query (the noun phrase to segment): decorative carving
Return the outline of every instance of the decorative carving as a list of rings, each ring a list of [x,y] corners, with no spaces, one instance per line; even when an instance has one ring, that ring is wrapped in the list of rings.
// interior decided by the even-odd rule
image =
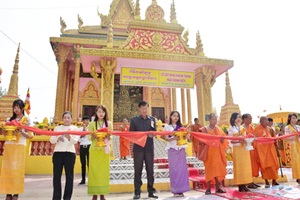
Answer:
[[[196,35],[196,55],[203,56],[204,56],[203,47],[202,41],[201,40],[199,30]]]
[[[80,61],[80,50],[81,46],[78,44],[74,45],[73,46],[73,56],[72,56],[75,60],[76,61]]]
[[[78,13],[78,29],[81,29],[83,24],[83,20],[82,19],[79,15]]]
[[[70,52],[70,48],[67,47],[61,44],[58,46],[59,55],[58,62],[59,66],[63,65],[63,64],[66,60]]]
[[[110,22],[107,36],[107,48],[113,48],[113,27],[112,22]]]
[[[123,48],[126,49],[136,50],[149,51],[160,52],[164,52],[189,55],[190,54],[182,42],[177,34],[165,32],[140,30],[135,30],[130,39]]]
[[[165,22],[164,17],[164,10],[158,5],[157,4],[156,0],[153,0],[151,5],[147,8],[145,16],[146,16],[146,20],[162,21]]]
[[[99,105],[100,103],[100,91],[99,86],[96,85],[95,82],[91,81],[89,81],[86,85],[85,87],[79,95],[79,101],[81,105],[79,106],[82,107],[84,105]]]
[[[211,87],[214,85],[216,77],[216,70],[212,67],[208,67],[206,66],[202,68],[202,72],[204,76],[204,85],[207,90],[211,90]]]
[[[98,15],[101,19],[101,26],[103,27],[107,27],[109,24],[111,20],[114,25],[118,25],[120,24],[124,26],[124,27],[127,26],[128,22],[132,19],[134,18],[134,8],[132,0],[113,0],[113,1],[110,6],[110,10],[108,15],[104,15],[100,13],[98,9],[97,8]]]
[[[67,26],[65,22],[62,18],[63,17],[60,17],[60,21],[61,29],[60,30],[63,35],[65,32],[65,30]]]
[[[96,66],[94,61],[93,60],[91,67],[90,66],[91,72],[90,73],[93,78],[99,83],[100,86],[101,83],[101,78],[100,78],[98,73],[96,71]]]
[[[114,74],[116,67],[117,63],[117,59],[116,58],[108,57],[102,57],[100,60],[101,75],[102,75],[101,83],[102,88],[101,86],[101,102],[107,107],[108,111],[108,113],[113,113],[113,96]],[[113,119],[113,116],[110,118]]]
[[[189,30],[186,30],[183,35],[184,42],[188,47],[188,43],[189,39],[188,38],[189,34]]]

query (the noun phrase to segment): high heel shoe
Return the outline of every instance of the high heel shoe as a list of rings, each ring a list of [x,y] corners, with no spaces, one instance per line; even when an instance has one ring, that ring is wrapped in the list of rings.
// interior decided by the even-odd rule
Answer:
[[[92,200],[97,200],[97,195],[93,195]]]
[[[100,200],[106,200],[104,196],[105,195],[100,195]]]

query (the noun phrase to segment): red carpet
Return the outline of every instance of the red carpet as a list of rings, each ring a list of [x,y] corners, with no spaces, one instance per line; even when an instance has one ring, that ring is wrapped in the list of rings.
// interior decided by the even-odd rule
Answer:
[[[212,190],[212,195],[216,195],[227,199],[234,200],[245,200],[249,199],[264,200],[266,199],[271,200],[289,200],[289,198],[279,197],[275,197],[271,195],[259,193],[251,192],[239,192],[236,190],[224,188],[226,191],[226,193],[215,193],[213,189]],[[196,191],[205,192],[205,190],[201,189],[199,189]]]

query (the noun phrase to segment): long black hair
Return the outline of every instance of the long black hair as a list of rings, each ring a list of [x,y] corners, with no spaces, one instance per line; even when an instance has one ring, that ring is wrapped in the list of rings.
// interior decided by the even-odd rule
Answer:
[[[171,125],[172,124],[172,120],[171,116],[176,113],[177,113],[179,118],[177,122],[176,123],[177,126],[182,127],[183,126],[181,122],[181,117],[179,112],[177,111],[172,111],[170,114],[169,124]]]
[[[290,113],[288,116],[287,125],[289,125],[291,121],[292,116],[296,116],[294,117],[298,118],[297,114],[293,113]]]
[[[104,120],[103,118],[106,127],[109,128],[108,125],[108,117],[107,108],[103,105],[99,105],[101,106],[97,106],[95,110],[95,117],[94,122],[95,120],[96,131],[97,129],[97,123],[99,119],[97,115],[97,113],[98,109],[102,109],[105,113]]]
[[[17,106],[22,110],[23,117],[25,115],[24,111],[25,103],[24,104],[23,100],[19,99],[16,99],[13,103],[12,107],[13,111],[13,115],[10,119],[11,122],[12,120],[16,119],[17,116],[14,112],[14,107]]]
[[[235,126],[235,120],[236,120],[238,115],[240,114],[235,112],[234,114],[233,112],[230,118],[230,124],[231,126]]]

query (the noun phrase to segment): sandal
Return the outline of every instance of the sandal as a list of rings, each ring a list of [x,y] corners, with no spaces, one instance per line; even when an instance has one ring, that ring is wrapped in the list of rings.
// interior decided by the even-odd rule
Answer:
[[[5,200],[12,200],[12,195],[6,195],[6,196]]]
[[[174,197],[184,197],[184,194],[182,193],[177,193],[179,194],[174,194]]]
[[[18,195],[13,195],[12,200],[18,200]]]
[[[209,189],[208,188],[205,192],[205,195],[210,195],[211,194],[211,190]]]
[[[226,191],[221,189],[220,187],[217,191],[216,189],[216,193],[226,193]]]

